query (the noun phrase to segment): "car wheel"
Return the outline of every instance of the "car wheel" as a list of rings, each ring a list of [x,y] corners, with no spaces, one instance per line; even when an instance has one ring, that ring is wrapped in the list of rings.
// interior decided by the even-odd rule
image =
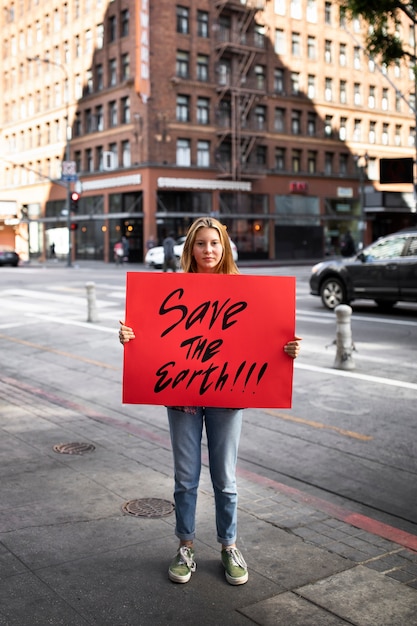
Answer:
[[[320,291],[321,298],[323,303],[325,307],[331,310],[334,310],[336,306],[346,302],[345,288],[341,280],[337,278],[333,277],[325,280],[321,286]]]
[[[380,310],[390,312],[396,303],[396,301],[395,301],[375,300],[375,301]]]

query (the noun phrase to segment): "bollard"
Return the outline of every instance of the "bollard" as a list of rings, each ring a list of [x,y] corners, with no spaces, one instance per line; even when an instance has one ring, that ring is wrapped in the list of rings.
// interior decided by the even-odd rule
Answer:
[[[336,330],[336,355],[334,365],[333,367],[338,369],[351,370],[355,368],[352,353],[354,348],[352,340],[351,323],[352,308],[350,306],[341,304],[335,308],[337,329]]]
[[[96,305],[96,300],[95,283],[93,282],[86,283],[87,297],[87,305],[88,311],[87,318],[87,322],[91,322],[93,323],[98,321]]]

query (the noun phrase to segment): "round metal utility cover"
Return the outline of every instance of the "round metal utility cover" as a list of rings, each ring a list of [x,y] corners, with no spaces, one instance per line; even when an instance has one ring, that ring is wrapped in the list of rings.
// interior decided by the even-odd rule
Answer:
[[[174,504],[171,502],[166,500],[154,498],[146,498],[142,499],[137,499],[126,502],[122,506],[122,511],[127,514],[138,517],[158,518],[170,515],[174,510]]]
[[[74,442],[72,443],[65,443],[57,444],[53,446],[53,450],[58,453],[65,454],[81,455],[87,452],[91,452],[91,451],[95,450],[95,445],[87,443]]]

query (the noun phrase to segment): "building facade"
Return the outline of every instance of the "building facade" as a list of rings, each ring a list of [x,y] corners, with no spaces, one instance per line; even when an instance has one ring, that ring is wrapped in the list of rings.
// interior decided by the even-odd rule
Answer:
[[[0,179],[0,243],[15,242],[23,257],[46,257],[52,243],[58,256],[78,258],[113,260],[113,245],[124,236],[128,239],[130,261],[142,261],[148,245],[160,242],[168,231],[183,235],[197,215],[217,215],[227,226],[242,258],[285,259],[312,259],[339,252],[340,238],[350,229],[358,245],[417,221],[412,185],[379,185],[380,158],[415,157],[415,76],[404,61],[386,69],[367,56],[364,47],[364,25],[358,20],[347,22],[337,3],[320,0],[177,0],[73,0],[16,0],[3,2],[0,113],[2,160]],[[412,23],[399,26],[401,37],[414,46]],[[73,189],[80,194],[78,202],[70,202]]]

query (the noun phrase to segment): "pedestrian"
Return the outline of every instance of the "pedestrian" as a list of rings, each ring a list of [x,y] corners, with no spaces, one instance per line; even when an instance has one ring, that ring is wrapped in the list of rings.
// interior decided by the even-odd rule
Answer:
[[[121,243],[122,243],[123,253],[123,262],[128,262],[129,258],[129,242],[126,236],[122,236]]]
[[[176,273],[176,258],[174,248],[175,245],[174,234],[172,231],[163,241],[164,260],[163,263],[163,271],[165,272],[169,269]]]
[[[243,413],[242,409],[195,406],[169,406],[167,410],[174,461],[175,483],[174,495],[176,520],[175,533],[179,540],[178,551],[169,566],[168,574],[171,581],[179,583],[187,583],[196,568],[194,557],[195,517],[201,465],[201,441],[204,424],[207,438],[210,474],[214,492],[216,518],[217,540],[221,545],[221,558],[227,582],[233,585],[245,584],[248,579],[248,570],[245,560],[236,545],[237,535],[237,501],[236,468]],[[192,224],[185,240],[181,263],[183,272],[213,274],[240,274],[234,261],[229,238],[225,227],[215,218],[201,217]],[[120,322],[119,340],[123,345],[136,338],[133,329]],[[296,337],[283,346],[283,350],[293,359],[299,354],[300,338]]]
[[[346,257],[350,257],[354,255],[356,251],[355,244],[352,236],[350,230],[348,230],[345,234],[341,244],[341,252],[342,256]]]
[[[123,257],[124,255],[123,244],[121,240],[117,242],[116,242],[113,249],[114,256],[114,260],[117,266],[121,264],[123,264]]]
[[[51,259],[55,258],[56,255],[55,250],[55,244],[53,241],[50,246],[50,257]]]

